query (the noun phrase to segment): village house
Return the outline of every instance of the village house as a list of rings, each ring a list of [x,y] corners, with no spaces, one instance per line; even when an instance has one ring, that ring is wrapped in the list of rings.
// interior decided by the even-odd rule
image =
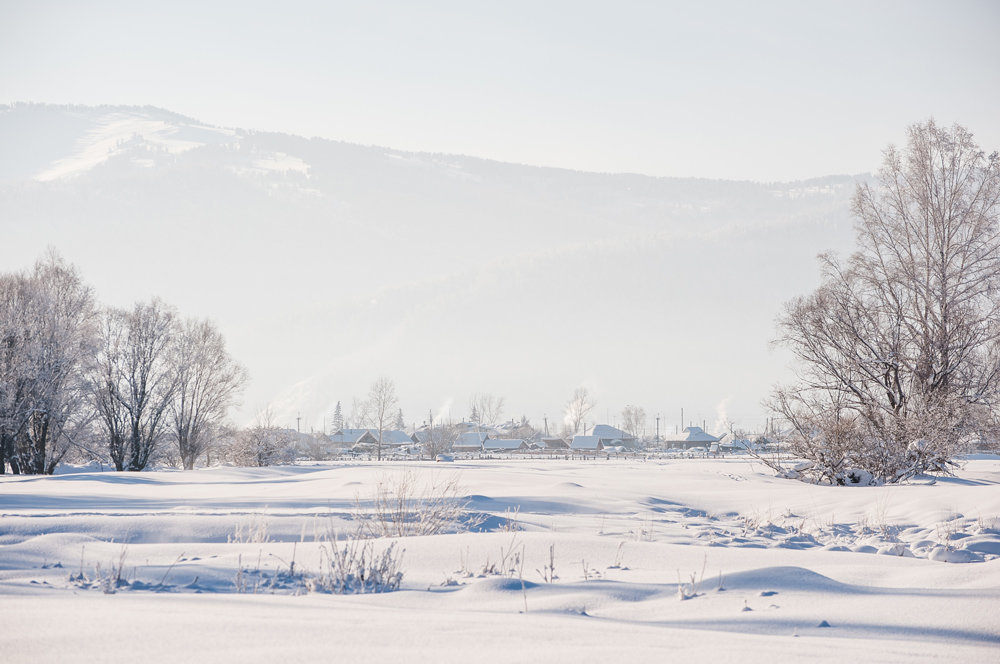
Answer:
[[[591,435],[575,435],[572,440],[569,447],[572,452],[579,453],[596,453],[604,450],[604,445],[599,436]]]
[[[527,442],[522,439],[491,439],[483,441],[483,452],[506,452],[527,451],[529,448]]]
[[[702,448],[711,449],[713,445],[717,451],[718,444],[721,439],[706,432],[700,427],[694,426],[689,426],[679,435],[664,438],[664,444],[670,447],[680,449],[686,450],[694,448]]]
[[[473,431],[462,433],[453,443],[450,449],[454,452],[459,453],[482,452],[485,441],[489,440],[489,435],[484,432],[477,432]]]

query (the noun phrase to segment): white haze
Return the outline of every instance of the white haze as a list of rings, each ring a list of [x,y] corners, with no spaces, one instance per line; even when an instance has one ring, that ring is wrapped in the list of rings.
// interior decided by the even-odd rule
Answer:
[[[652,419],[661,413],[664,432],[680,426],[680,408],[688,422],[714,421],[719,401],[735,426],[758,427],[765,416],[759,402],[785,373],[786,357],[769,349],[775,316],[784,301],[815,285],[817,252],[848,248],[853,241],[848,206],[856,178],[844,176],[775,184],[586,173],[214,127],[159,109],[126,107],[62,107],[20,104],[0,110],[0,143],[6,147],[0,169],[1,264],[8,270],[27,267],[51,244],[78,266],[104,303],[121,306],[158,295],[187,315],[213,318],[223,330],[233,354],[247,366],[253,379],[237,419],[245,422],[269,404],[282,424],[321,428],[339,400],[346,416],[353,398],[363,396],[381,374],[394,379],[407,423],[466,416],[469,395],[485,392],[506,398],[505,416],[558,421],[575,387],[585,385],[598,404],[587,421],[616,420],[625,404],[640,405]]]
[[[868,171],[887,142],[903,142],[905,125],[934,115],[941,123],[961,122],[974,130],[983,145],[1000,146],[1000,79],[999,4],[982,0],[909,0],[905,3],[867,0],[668,1],[510,0],[503,2],[290,0],[282,3],[176,0],[160,3],[122,1],[4,0],[0,12],[0,103],[22,100],[91,104],[152,104],[213,123],[416,150],[485,156],[505,161],[588,170],[771,181]]]

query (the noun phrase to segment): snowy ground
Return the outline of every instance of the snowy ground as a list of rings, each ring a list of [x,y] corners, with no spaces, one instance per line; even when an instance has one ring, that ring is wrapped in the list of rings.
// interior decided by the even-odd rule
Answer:
[[[969,460],[956,477],[892,487],[834,489],[775,479],[766,468],[740,460],[601,461],[523,460],[422,464],[323,464],[262,469],[224,468],[143,473],[70,472],[52,477],[3,477],[0,482],[0,647],[3,662],[135,661],[265,662],[314,660],[435,662],[704,661],[772,662],[777,656],[809,661],[998,661],[1000,635],[1000,458]],[[458,475],[472,520],[482,520],[479,530],[400,538],[402,589],[384,594],[338,595],[314,591],[326,532],[353,532],[380,481],[386,487],[408,471],[421,485]],[[374,540],[381,551],[389,540]]]

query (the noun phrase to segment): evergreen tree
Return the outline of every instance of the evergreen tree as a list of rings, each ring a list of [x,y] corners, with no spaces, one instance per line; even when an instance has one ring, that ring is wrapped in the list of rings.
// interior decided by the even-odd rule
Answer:
[[[344,427],[344,422],[341,403],[338,399],[332,418],[332,425],[334,432],[342,430]]]

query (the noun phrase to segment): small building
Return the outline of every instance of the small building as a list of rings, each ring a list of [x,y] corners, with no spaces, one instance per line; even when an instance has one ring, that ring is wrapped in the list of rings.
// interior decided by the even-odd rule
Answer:
[[[405,431],[399,430],[382,430],[382,446],[400,447],[412,445],[413,441],[409,435]],[[376,430],[371,432],[376,441],[378,440],[378,431]]]
[[[638,439],[631,434],[615,427],[609,425],[601,424],[593,427],[591,434],[600,438],[605,447],[617,447],[636,448],[638,445]]]
[[[462,433],[453,443],[451,447],[453,452],[479,452],[483,450],[484,443],[489,439],[489,435],[484,432],[473,432]]]
[[[570,444],[570,450],[574,452],[593,453],[600,452],[605,448],[600,436],[590,435],[575,435]]]
[[[483,452],[506,452],[527,451],[529,447],[526,441],[522,439],[488,439],[483,442]]]
[[[691,426],[684,429],[682,434],[671,437],[665,437],[664,442],[667,446],[684,450],[701,447],[708,449],[715,445],[717,446],[721,438],[709,434],[699,427],[695,426]]]
[[[538,446],[542,450],[548,452],[556,452],[554,453],[567,452],[570,450],[570,442],[563,438],[542,438]]]
[[[330,442],[335,445],[346,448],[353,448],[354,446],[372,444],[377,445],[378,439],[374,437],[369,429],[341,429],[330,435]]]
[[[377,449],[379,444],[379,431],[375,429],[341,429],[330,435],[331,445],[354,449],[358,451],[365,451]],[[381,435],[381,442],[383,449],[390,448],[400,448],[413,444],[412,438],[402,430],[382,430]]]

